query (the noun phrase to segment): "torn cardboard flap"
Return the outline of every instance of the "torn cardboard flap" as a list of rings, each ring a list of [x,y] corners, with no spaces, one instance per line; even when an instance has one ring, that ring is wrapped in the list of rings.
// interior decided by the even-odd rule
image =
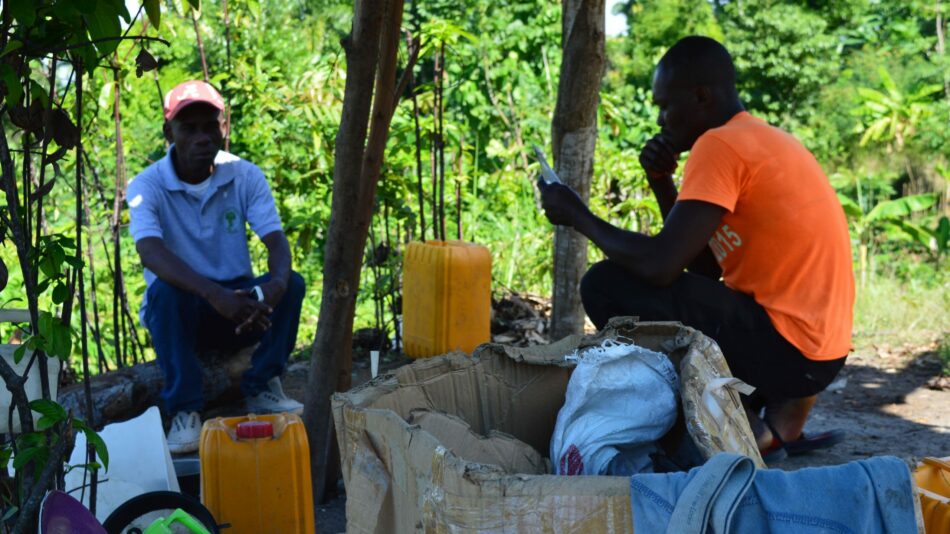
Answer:
[[[471,356],[457,353],[415,362],[332,399],[347,494],[347,529],[349,533],[454,532],[633,532],[628,477],[565,477],[546,474],[541,451],[546,453],[573,365],[563,357],[577,348],[598,345],[605,339],[623,339],[667,355],[680,370],[683,406],[688,430],[705,457],[725,450],[745,454],[762,464],[736,392],[730,388],[722,391],[729,399],[718,418],[706,412],[702,400],[703,385],[711,379],[731,377],[718,345],[698,332],[677,323],[637,323],[631,318],[614,318],[602,332],[592,336],[573,336],[550,345],[522,348],[488,344],[480,346]]]
[[[472,431],[471,426],[459,417],[439,411],[424,409],[416,409],[411,412],[408,422],[413,425],[417,425],[437,439],[441,445],[462,459],[472,462],[500,467],[504,473],[535,475],[548,474],[543,457],[535,449],[511,435],[492,429],[487,436],[482,436]]]

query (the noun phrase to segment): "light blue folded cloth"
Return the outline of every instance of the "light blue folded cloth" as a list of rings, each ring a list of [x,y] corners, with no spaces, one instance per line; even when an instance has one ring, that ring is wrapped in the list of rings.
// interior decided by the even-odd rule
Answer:
[[[807,468],[791,472],[779,470],[756,470],[751,458],[721,452],[703,466],[679,473],[634,475],[631,480],[631,493],[634,533],[698,534],[755,533],[770,534],[865,533],[912,534],[917,532],[911,475],[903,460],[891,456],[877,457],[837,466]]]

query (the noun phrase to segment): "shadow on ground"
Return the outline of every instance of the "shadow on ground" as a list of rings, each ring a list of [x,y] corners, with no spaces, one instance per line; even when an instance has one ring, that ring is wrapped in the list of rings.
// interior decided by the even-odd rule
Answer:
[[[843,429],[848,435],[846,441],[830,449],[776,463],[774,467],[793,469],[807,466],[830,465],[878,455],[892,455],[900,457],[913,464],[923,456],[950,456],[950,391],[930,390],[926,384],[941,373],[941,366],[934,353],[928,350],[905,355],[893,354],[886,350],[860,353],[851,357],[839,378],[847,378],[847,384],[840,390],[822,392],[806,430],[814,432],[833,429]]]

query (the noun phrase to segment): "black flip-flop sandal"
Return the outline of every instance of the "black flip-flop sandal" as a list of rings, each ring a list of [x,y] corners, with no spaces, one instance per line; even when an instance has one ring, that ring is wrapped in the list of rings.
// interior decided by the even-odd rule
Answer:
[[[806,436],[803,432],[796,440],[783,441],[776,430],[767,419],[762,419],[773,434],[773,447],[776,441],[777,441],[788,456],[793,456],[806,454],[816,450],[829,448],[843,441],[846,436],[845,432],[840,430],[834,430],[813,434]]]
[[[790,456],[806,454],[816,450],[829,448],[845,440],[846,436],[845,432],[841,430],[832,430],[830,431],[807,435],[807,437],[803,432],[798,439],[785,442],[784,446],[787,452]]]
[[[779,439],[777,439],[776,435],[773,431],[773,439],[769,446],[759,451],[764,463],[769,464],[783,460],[788,457],[788,453],[784,447],[783,442]]]

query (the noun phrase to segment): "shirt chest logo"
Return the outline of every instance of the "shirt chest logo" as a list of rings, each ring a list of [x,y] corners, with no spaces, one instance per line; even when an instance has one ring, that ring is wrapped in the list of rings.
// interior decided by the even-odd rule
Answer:
[[[227,208],[222,215],[222,222],[227,233],[236,233],[239,231],[240,227],[237,211],[232,208]]]

